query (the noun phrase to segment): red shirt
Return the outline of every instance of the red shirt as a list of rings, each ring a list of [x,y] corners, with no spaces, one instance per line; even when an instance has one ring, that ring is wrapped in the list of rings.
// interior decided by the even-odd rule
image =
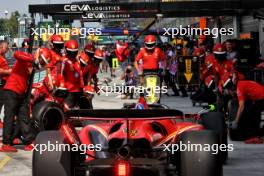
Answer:
[[[79,60],[74,59],[71,60],[66,57],[63,57],[63,65],[62,72],[65,85],[65,86],[69,92],[81,92],[83,87],[83,77],[81,68],[80,64],[81,63],[77,61]]]
[[[150,52],[145,49],[146,48],[141,48],[136,58],[137,63],[138,62],[142,59],[143,63],[143,70],[155,70],[159,68],[158,64],[160,61],[164,61],[166,57],[164,53],[160,48],[156,47],[153,52]]]
[[[218,62],[215,58],[213,54],[209,54],[211,55],[206,56],[205,62],[207,67],[210,65],[212,66],[211,69],[211,73],[215,75],[218,75],[220,77],[224,74],[228,72],[232,72],[234,70],[233,63],[231,60],[225,60],[221,63]]]
[[[14,54],[14,59],[15,57],[16,61],[14,65],[11,73],[4,87],[5,90],[10,90],[15,92],[21,95],[23,95],[26,93],[28,86],[28,81],[30,77],[30,71],[28,70],[32,68],[33,55],[20,51],[16,51]]]
[[[91,63],[87,63],[89,64],[85,67],[84,66],[83,72],[83,76],[85,80],[86,78],[86,82],[89,83],[93,77],[97,74],[99,69],[99,65],[95,65]]]
[[[218,73],[218,74],[221,78],[221,74],[222,75],[228,72],[230,73],[234,70],[233,63],[231,60],[224,60],[221,64],[218,62],[220,70],[219,68]]]
[[[257,83],[253,81],[243,80],[239,81],[238,80],[237,89],[237,93],[238,99],[239,101],[248,100],[252,100],[252,101],[264,99],[264,86]]]
[[[4,70],[9,70],[10,69],[8,63],[4,57],[0,55],[0,68]],[[1,76],[2,79],[6,81],[8,77],[8,75],[5,75]]]
[[[50,68],[51,72],[51,74],[55,74],[53,75],[59,74],[61,73],[61,69],[62,57],[54,51],[52,50],[50,50],[51,56],[51,60],[46,66],[46,68]]]

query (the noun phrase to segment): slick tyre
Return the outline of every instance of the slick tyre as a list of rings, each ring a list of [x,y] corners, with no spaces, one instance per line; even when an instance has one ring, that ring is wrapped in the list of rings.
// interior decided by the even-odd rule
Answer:
[[[53,150],[46,148],[45,152],[43,147],[38,147],[39,151],[35,150],[33,151],[32,170],[32,175],[35,176],[69,176],[76,175],[75,165],[76,157],[75,153],[70,151],[71,150]],[[62,135],[59,131],[42,131],[44,132],[40,132],[36,138],[36,145],[42,145],[48,147],[48,142],[53,145],[58,144],[66,144],[65,141],[64,137]],[[40,152],[40,148],[42,148],[43,152]],[[80,173],[78,175],[82,176],[84,175]]]
[[[51,130],[55,130],[59,129],[59,127],[64,120],[64,114],[62,108],[56,103],[52,102],[42,101],[34,106],[32,111],[32,115],[34,123],[34,125],[37,131]]]
[[[219,137],[220,144],[224,144],[226,146],[228,145],[227,134],[227,127],[225,121],[225,117],[223,113],[219,112],[208,112],[210,113],[206,113],[201,116],[201,123],[207,130],[211,130],[215,132]],[[228,157],[228,151],[220,151],[220,156],[222,163],[225,163],[227,161]]]
[[[180,158],[179,159],[179,165],[179,170],[180,176],[222,176],[222,164],[221,162],[218,154],[212,154],[213,151],[203,150],[194,150],[190,151],[186,150],[182,150],[179,154]],[[185,132],[180,136],[180,140],[182,143],[187,145],[188,143],[195,144],[202,146],[208,145],[211,146],[214,144],[219,144],[218,136],[215,132],[207,130],[203,130],[205,131],[189,131]]]

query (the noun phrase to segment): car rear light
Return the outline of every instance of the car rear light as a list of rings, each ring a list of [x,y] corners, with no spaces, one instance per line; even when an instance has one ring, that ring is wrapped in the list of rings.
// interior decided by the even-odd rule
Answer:
[[[129,163],[127,162],[119,162],[117,166],[117,176],[129,176]]]
[[[67,124],[63,124],[61,127],[61,129],[63,133],[66,138],[66,139],[69,144],[73,144],[78,143],[78,140],[76,140],[75,136],[72,130]]]

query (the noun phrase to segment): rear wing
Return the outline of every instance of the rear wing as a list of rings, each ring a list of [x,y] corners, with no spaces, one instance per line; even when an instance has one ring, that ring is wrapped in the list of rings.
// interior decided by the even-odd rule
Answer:
[[[71,110],[66,112],[65,115],[68,119],[73,119],[78,118],[79,120],[83,119],[92,120],[140,120],[147,120],[156,119],[170,119],[173,117],[183,118],[184,115],[182,111],[171,109],[147,109],[143,110],[131,109],[104,109],[88,110],[84,109],[86,110]]]

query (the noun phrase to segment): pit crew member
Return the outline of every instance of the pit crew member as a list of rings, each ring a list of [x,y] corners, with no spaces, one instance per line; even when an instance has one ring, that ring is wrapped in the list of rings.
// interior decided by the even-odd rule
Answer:
[[[50,59],[50,53],[48,48],[42,48],[36,51],[40,54],[35,55],[41,57],[35,57],[32,55],[21,51],[17,51],[13,54],[16,61],[4,87],[5,109],[4,116],[3,139],[3,144],[0,149],[0,151],[5,152],[15,152],[18,150],[12,146],[12,141],[17,135],[14,128],[14,119],[17,114],[17,124],[16,129],[18,126],[21,131],[23,137],[23,141],[26,146],[25,150],[29,144],[30,145],[35,138],[35,133],[32,127],[31,122],[29,118],[29,114],[28,106],[25,102],[27,91],[29,87],[29,80],[30,80],[33,68],[40,69],[49,63]]]

